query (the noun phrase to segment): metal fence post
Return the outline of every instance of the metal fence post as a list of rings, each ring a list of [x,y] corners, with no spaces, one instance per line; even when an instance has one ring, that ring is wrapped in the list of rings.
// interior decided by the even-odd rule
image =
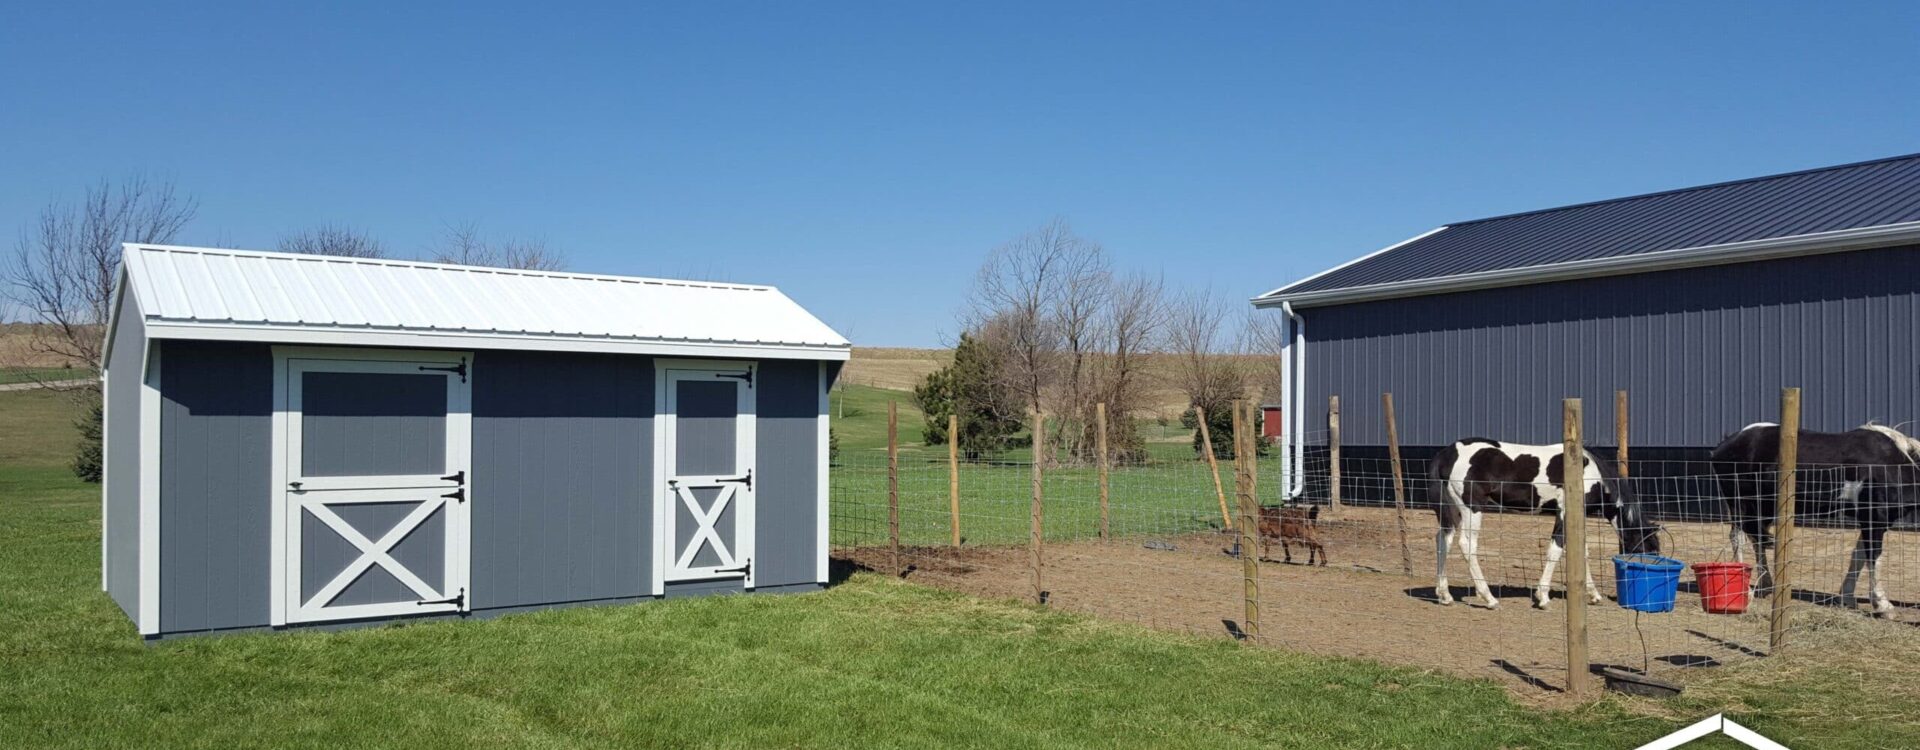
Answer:
[[[1561,506],[1567,555],[1565,570],[1566,610],[1566,640],[1569,695],[1581,695],[1587,690],[1588,654],[1588,634],[1584,585],[1587,574],[1587,550],[1585,537],[1586,511],[1584,484],[1585,465],[1582,441],[1582,400],[1577,398],[1563,399],[1563,492]]]
[[[1789,609],[1793,596],[1791,563],[1794,544],[1798,440],[1801,421],[1801,393],[1798,387],[1790,387],[1782,390],[1778,453],[1776,542],[1772,570],[1774,582],[1770,616],[1770,652],[1778,653],[1786,647]],[[1755,557],[1765,554],[1759,551]]]

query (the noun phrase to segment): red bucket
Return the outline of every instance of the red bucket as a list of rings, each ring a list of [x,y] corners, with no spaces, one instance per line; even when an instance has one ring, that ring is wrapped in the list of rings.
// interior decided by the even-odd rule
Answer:
[[[1700,562],[1691,565],[1696,576],[1702,605],[1706,612],[1716,614],[1739,614],[1745,612],[1749,603],[1748,593],[1750,564],[1741,562]]]

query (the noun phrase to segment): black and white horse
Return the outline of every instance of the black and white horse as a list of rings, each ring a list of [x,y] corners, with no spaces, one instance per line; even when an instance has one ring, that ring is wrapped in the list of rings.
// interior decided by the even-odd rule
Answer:
[[[1505,443],[1483,438],[1463,438],[1438,452],[1430,466],[1430,497],[1435,502],[1440,528],[1436,536],[1436,595],[1442,604],[1452,603],[1445,570],[1449,547],[1456,534],[1476,590],[1489,609],[1499,605],[1487,584],[1479,562],[1479,537],[1485,512],[1504,510],[1539,512],[1551,505],[1557,514],[1544,568],[1534,593],[1534,607],[1547,609],[1553,572],[1564,552],[1565,496],[1562,446]],[[1583,461],[1582,490],[1587,506],[1600,506],[1603,516],[1616,527],[1623,553],[1659,553],[1658,526],[1649,519],[1635,496],[1610,464],[1586,451]],[[1588,600],[1598,604],[1601,600],[1589,565],[1585,583]]]
[[[1799,431],[1798,463],[1802,470],[1802,502],[1796,515],[1818,515],[1830,508],[1830,515],[1850,517],[1859,525],[1859,537],[1842,584],[1841,603],[1847,607],[1857,606],[1855,593],[1859,572],[1864,568],[1868,573],[1873,610],[1882,614],[1892,609],[1878,574],[1885,533],[1901,516],[1920,507],[1920,442],[1885,425],[1868,424],[1843,433]],[[1722,441],[1710,454],[1723,502],[1732,518],[1729,539],[1736,562],[1742,559],[1742,535],[1752,544],[1757,572],[1756,593],[1769,594],[1773,585],[1768,553],[1773,544],[1772,525],[1777,512],[1777,465],[1781,429],[1775,423],[1757,423],[1744,428]]]

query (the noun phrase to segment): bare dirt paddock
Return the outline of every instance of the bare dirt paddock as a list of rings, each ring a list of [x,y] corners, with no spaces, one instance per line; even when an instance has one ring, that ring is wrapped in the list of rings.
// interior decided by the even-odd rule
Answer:
[[[1465,565],[1456,549],[1447,564],[1454,605],[1440,606],[1433,594],[1434,520],[1431,511],[1406,512],[1411,577],[1403,575],[1399,535],[1392,509],[1350,508],[1321,517],[1320,533],[1333,564],[1308,568],[1304,549],[1294,546],[1295,564],[1262,563],[1259,575],[1262,643],[1314,653],[1358,657],[1503,680],[1521,694],[1549,697],[1565,686],[1565,603],[1557,589],[1549,611],[1534,610],[1528,595],[1539,575],[1552,518],[1541,516],[1490,516],[1482,540],[1482,563],[1501,605],[1489,611],[1472,592]],[[1221,635],[1238,634],[1243,620],[1242,562],[1227,554],[1234,539],[1223,533],[1046,543],[1043,583],[1051,606],[1170,629]],[[1744,615],[1705,614],[1690,572],[1683,572],[1677,606],[1672,613],[1639,614],[1615,605],[1611,553],[1618,548],[1610,527],[1596,521],[1588,525],[1596,583],[1607,600],[1588,608],[1590,661],[1674,673],[1766,654],[1770,600],[1758,600]],[[906,580],[992,598],[1031,599],[1029,550],[1025,547],[903,547]],[[1834,600],[1855,538],[1851,531],[1803,529],[1798,539],[1801,591],[1792,604],[1790,642],[1813,644],[1836,619],[1869,619],[1867,612],[1845,613]],[[1920,614],[1920,534],[1889,534],[1881,575],[1897,609],[1882,621],[1864,625],[1904,639],[1913,638]],[[1731,559],[1725,524],[1668,522],[1663,552],[1688,562]],[[885,546],[844,550],[844,556],[876,570],[889,568]]]

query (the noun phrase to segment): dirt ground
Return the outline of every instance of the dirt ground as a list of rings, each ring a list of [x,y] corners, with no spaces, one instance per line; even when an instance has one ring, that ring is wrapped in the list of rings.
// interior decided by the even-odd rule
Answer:
[[[1262,643],[1319,654],[1359,657],[1503,680],[1521,695],[1553,696],[1565,685],[1565,602],[1556,590],[1549,612],[1533,609],[1528,595],[1539,576],[1552,519],[1544,516],[1490,516],[1482,535],[1482,565],[1501,604],[1489,611],[1473,592],[1465,564],[1456,549],[1447,562],[1453,605],[1440,606],[1433,595],[1435,523],[1431,511],[1406,512],[1410,576],[1404,576],[1395,515],[1391,509],[1349,508],[1322,516],[1319,532],[1333,562],[1325,567],[1307,567],[1305,550],[1294,547],[1294,564],[1262,563],[1259,575]],[[1174,630],[1231,636],[1244,627],[1242,562],[1226,554],[1234,539],[1221,533],[1047,543],[1042,581],[1052,606]],[[1594,579],[1606,600],[1588,608],[1590,661],[1648,669],[1657,675],[1685,678],[1681,671],[1762,655],[1767,651],[1769,598],[1755,601],[1744,615],[1704,613],[1691,572],[1683,572],[1676,608],[1671,613],[1636,613],[1615,605],[1611,552],[1618,548],[1610,527],[1596,521],[1588,525]],[[987,597],[1024,599],[1032,596],[1026,547],[903,548],[908,580]],[[1802,590],[1791,604],[1789,642],[1810,642],[1835,617],[1869,618],[1868,613],[1845,614],[1834,599],[1853,544],[1852,532],[1803,529],[1796,542]],[[1893,533],[1882,566],[1882,579],[1897,609],[1876,627],[1907,638],[1920,620],[1920,534]],[[1724,524],[1668,522],[1663,552],[1688,562],[1731,559]],[[845,550],[845,556],[870,568],[888,569],[888,551],[883,547]]]

